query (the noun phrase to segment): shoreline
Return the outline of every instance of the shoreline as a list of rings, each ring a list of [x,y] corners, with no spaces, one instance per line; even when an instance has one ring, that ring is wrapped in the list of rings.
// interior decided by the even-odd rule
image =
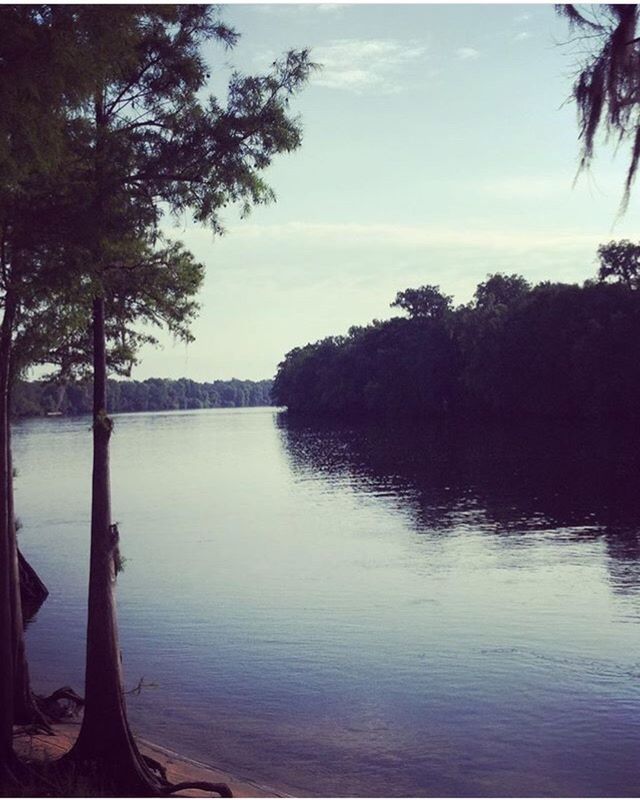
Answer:
[[[278,797],[292,797],[283,791],[277,790],[241,776],[234,775],[219,767],[211,764],[206,764],[144,739],[136,737],[140,751],[160,762],[165,768],[170,781],[176,783],[190,781],[224,782],[228,784],[234,796],[247,798]],[[23,758],[36,761],[59,758],[70,749],[76,738],[80,726],[80,722],[64,722],[53,725],[54,735],[38,734],[34,735],[18,731],[14,735],[14,746],[17,754]],[[203,797],[211,794],[195,790],[188,790],[175,796]]]

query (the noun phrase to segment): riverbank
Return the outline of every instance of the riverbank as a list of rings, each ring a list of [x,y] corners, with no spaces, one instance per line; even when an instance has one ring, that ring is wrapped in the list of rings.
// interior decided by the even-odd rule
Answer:
[[[234,797],[286,797],[287,795],[256,783],[249,779],[237,777],[213,765],[207,765],[185,757],[172,751],[141,739],[137,739],[141,752],[161,763],[166,770],[168,779],[173,783],[192,781],[223,782],[228,784]],[[20,758],[41,762],[59,758],[70,749],[76,738],[80,727],[78,722],[68,722],[54,726],[54,735],[39,735],[17,734],[14,740],[15,748]],[[197,790],[187,790],[181,796],[201,797],[211,795]]]

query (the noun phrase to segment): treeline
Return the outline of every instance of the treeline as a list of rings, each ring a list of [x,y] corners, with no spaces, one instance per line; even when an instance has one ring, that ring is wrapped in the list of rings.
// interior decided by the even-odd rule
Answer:
[[[109,408],[114,412],[158,411],[162,410],[262,406],[271,404],[272,380],[255,381],[234,379],[207,383],[200,383],[184,378],[176,380],[153,378],[141,381],[108,380]],[[68,415],[86,414],[92,412],[92,384],[88,382],[76,382],[62,385],[44,381],[20,381],[16,386],[12,407],[13,414],[18,417],[35,416],[57,413]]]
[[[569,419],[607,419],[632,418],[640,415],[640,296],[637,265],[640,261],[640,247],[625,242],[600,247],[601,265],[598,280],[586,282],[583,286],[546,282],[532,287],[521,276],[494,274],[478,286],[471,303],[455,308],[436,286],[425,286],[399,293],[394,303],[410,315],[351,329],[346,336],[331,337],[290,351],[279,366],[273,389],[275,401],[293,412],[318,416],[349,417],[412,416],[426,419],[452,415],[507,418],[527,416]],[[627,258],[619,259],[621,244]]]

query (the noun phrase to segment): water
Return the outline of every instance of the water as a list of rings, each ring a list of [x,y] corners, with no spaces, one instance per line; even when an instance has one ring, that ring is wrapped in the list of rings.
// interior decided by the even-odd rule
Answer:
[[[640,786],[640,448],[628,435],[539,430],[516,434],[488,428],[426,431],[296,426],[269,409],[118,415],[112,451],[114,517],[120,524],[126,566],[118,585],[120,633],[128,688],[144,677],[145,690],[128,698],[132,726],[141,735],[193,757],[293,793],[332,795],[560,795],[565,796],[638,795]],[[90,422],[82,418],[22,421],[15,429],[17,511],[23,523],[21,546],[52,592],[28,632],[28,650],[36,690],[82,684],[89,524]]]

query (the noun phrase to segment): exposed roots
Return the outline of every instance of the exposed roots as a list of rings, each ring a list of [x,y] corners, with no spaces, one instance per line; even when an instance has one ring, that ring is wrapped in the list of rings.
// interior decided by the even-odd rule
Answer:
[[[85,701],[69,687],[65,686],[57,690],[47,697],[36,695],[27,687],[16,700],[14,725],[20,726],[20,733],[31,735],[43,734],[48,735],[54,735],[52,724],[77,716]]]
[[[165,767],[158,761],[147,755],[141,754],[147,767],[163,782],[168,783],[167,775]]]
[[[53,722],[56,722],[76,716],[80,711],[84,705],[84,699],[77,694],[71,687],[65,686],[58,689],[47,697],[36,696],[37,707],[45,717]]]
[[[53,720],[48,716],[40,706],[37,698],[29,688],[20,697],[18,702],[16,702],[14,724],[21,726],[21,732],[31,735],[36,735],[40,734],[53,735],[54,732],[50,724]]]
[[[104,795],[115,797],[168,797],[189,789],[194,789],[223,797],[233,797],[230,787],[226,783],[202,781],[190,781],[171,783],[164,766],[156,760],[141,753],[137,749],[122,760],[117,758],[91,758],[73,757],[73,751],[50,765],[56,771],[61,785],[77,784],[86,786],[91,796]]]
[[[161,793],[164,795],[172,795],[179,791],[191,789],[195,789],[203,791],[215,792],[221,797],[234,797],[229,787],[226,783],[213,783],[196,781],[194,782],[186,782],[170,785]]]

